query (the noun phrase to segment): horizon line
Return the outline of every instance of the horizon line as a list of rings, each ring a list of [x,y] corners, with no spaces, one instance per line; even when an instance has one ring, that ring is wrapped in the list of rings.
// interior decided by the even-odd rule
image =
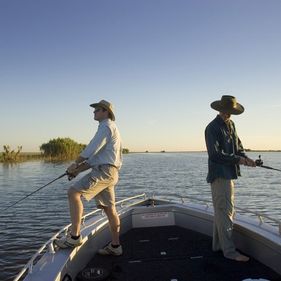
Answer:
[[[202,152],[207,152],[207,150],[150,150],[152,151],[146,150],[142,150],[130,151],[130,149],[129,148],[129,153],[183,153]],[[244,149],[246,153],[247,152],[281,152],[281,149]],[[38,154],[43,152],[37,151],[22,151],[21,154],[35,153]],[[3,151],[0,151],[0,153],[3,153]]]

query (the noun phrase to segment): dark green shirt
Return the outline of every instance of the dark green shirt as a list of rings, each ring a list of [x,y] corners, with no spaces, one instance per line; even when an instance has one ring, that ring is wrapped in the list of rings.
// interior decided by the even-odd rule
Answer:
[[[241,156],[246,157],[241,141],[237,135],[235,127],[234,122],[230,120],[228,126],[224,121],[218,114],[217,116],[213,121],[209,123],[205,130],[205,139],[209,158],[208,159],[208,169],[207,182],[212,183],[216,178],[233,179],[237,179],[238,176],[240,176],[240,168],[238,164]]]

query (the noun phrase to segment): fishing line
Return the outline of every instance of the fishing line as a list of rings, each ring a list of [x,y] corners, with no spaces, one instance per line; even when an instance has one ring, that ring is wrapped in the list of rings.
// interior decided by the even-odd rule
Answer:
[[[30,196],[36,193],[45,187],[56,181],[61,178],[67,175],[70,176],[68,172],[65,172],[65,173],[61,175],[53,180],[49,182],[43,186],[30,193],[24,197],[15,202],[9,206],[3,209],[1,209],[1,211],[5,211],[10,208],[14,206],[20,202],[24,200]]]
[[[15,202],[9,206],[5,208],[0,210],[1,211],[5,211],[10,208],[14,206],[20,202],[24,200],[30,196],[36,193],[47,186],[61,178],[65,176],[68,176],[68,180],[71,181],[74,177],[75,179],[76,175],[70,174],[67,170],[66,172],[56,178],[43,186],[39,188],[22,198]],[[78,167],[85,163],[85,160],[78,165]]]

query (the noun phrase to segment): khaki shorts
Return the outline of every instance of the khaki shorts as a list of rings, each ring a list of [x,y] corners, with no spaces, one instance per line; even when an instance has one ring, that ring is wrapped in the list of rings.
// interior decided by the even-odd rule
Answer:
[[[99,208],[115,205],[115,193],[114,188],[118,181],[118,170],[116,167],[109,165],[100,165],[99,167],[93,168],[91,172],[87,174],[74,184],[73,188],[82,194],[83,197],[88,201],[94,197],[97,205]]]

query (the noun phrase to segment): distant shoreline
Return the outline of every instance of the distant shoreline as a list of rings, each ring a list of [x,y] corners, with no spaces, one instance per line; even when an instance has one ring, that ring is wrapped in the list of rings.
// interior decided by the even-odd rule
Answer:
[[[178,151],[168,151],[161,150],[163,151],[131,151],[127,154],[136,153],[187,153],[208,152],[205,150],[196,150]],[[40,152],[21,152],[20,155],[23,156],[38,156],[43,154]],[[246,152],[281,152],[281,150],[259,150],[245,149]],[[2,152],[4,151],[0,151],[0,155]]]
[[[205,150],[195,150],[193,151],[130,151],[129,154],[138,153],[203,153],[203,152],[207,153],[207,151]],[[281,152],[281,150],[257,150],[245,149],[245,152]]]
[[[257,150],[245,149],[246,152],[281,152],[281,150]]]
[[[14,163],[21,162],[38,160],[55,161],[66,161],[66,159],[52,159],[48,157],[44,157],[42,153],[40,152],[21,152],[17,160],[18,161],[3,161],[2,156],[0,151],[0,163]],[[181,154],[188,153],[207,153],[207,151],[206,150],[190,151],[167,151],[161,150],[163,151],[131,151],[128,153],[124,153],[127,154],[162,154],[169,153],[167,154],[176,153],[183,153]],[[280,153],[281,151],[281,150],[257,150],[245,149],[245,152],[256,153]],[[68,162],[72,159],[67,159]]]

